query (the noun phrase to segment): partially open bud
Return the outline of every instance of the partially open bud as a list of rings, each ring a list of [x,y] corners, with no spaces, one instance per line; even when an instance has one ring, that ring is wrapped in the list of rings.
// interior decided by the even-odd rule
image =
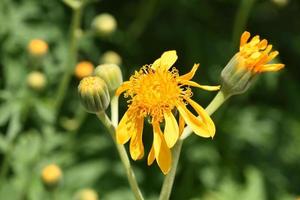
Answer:
[[[122,60],[121,56],[117,53],[113,51],[108,51],[104,53],[103,54],[100,59],[100,63],[103,64],[112,64],[121,65],[122,61]]]
[[[59,184],[62,179],[62,172],[60,168],[55,164],[50,164],[43,168],[41,176],[42,180],[44,184],[48,189],[52,189],[56,187],[57,187],[58,183]]]
[[[103,64],[98,66],[97,66],[95,70],[95,75],[98,76],[103,79],[106,83],[108,87],[108,89],[111,94],[115,92],[115,91],[122,83],[123,82],[122,73],[119,66],[114,64]]]
[[[80,190],[80,191],[76,193],[74,200],[98,200],[98,194],[92,189],[84,189]]]
[[[277,71],[283,68],[285,66],[282,64],[267,64],[272,60],[279,54],[278,51],[272,51],[272,45],[268,44],[267,39],[260,40],[259,36],[255,36],[248,42],[250,36],[250,32],[244,32],[241,37],[240,46],[240,52],[236,53],[226,66],[221,73],[222,84],[221,89],[226,95],[233,95],[242,93],[246,91],[252,83],[254,78],[259,74],[265,72],[272,72]]]
[[[104,80],[97,76],[89,76],[91,77],[86,77],[81,80],[79,85],[78,88],[79,95],[82,103],[86,110],[91,113],[98,113],[98,112],[106,110],[109,105],[110,101],[110,98],[107,86]]]
[[[45,87],[47,82],[46,78],[44,74],[38,71],[34,71],[30,73],[29,73],[27,77],[27,85],[34,90],[39,91],[43,90]]]
[[[115,31],[117,27],[117,23],[115,19],[112,15],[107,13],[103,13],[95,17],[93,21],[92,22],[92,27],[99,35],[104,36],[110,35]]]
[[[88,76],[92,75],[92,74],[94,70],[94,66],[91,62],[87,61],[82,61],[78,63],[75,68],[75,76],[79,79],[81,79]]]
[[[29,53],[33,56],[38,57],[42,56],[46,54],[48,50],[48,45],[44,40],[38,39],[34,39],[30,41],[27,48]]]

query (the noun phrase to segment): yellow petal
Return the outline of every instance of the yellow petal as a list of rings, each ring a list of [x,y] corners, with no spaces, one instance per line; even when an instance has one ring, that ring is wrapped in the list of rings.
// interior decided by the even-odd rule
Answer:
[[[135,125],[135,121],[129,119],[128,115],[128,111],[127,111],[122,118],[116,130],[116,139],[119,144],[124,144],[131,138],[132,134],[135,131],[131,131],[134,129]]]
[[[246,31],[242,34],[240,41],[240,46],[244,46],[246,44],[250,37],[250,33]]]
[[[216,86],[201,85],[193,81],[182,81],[182,84],[194,87],[196,87],[200,88],[204,90],[211,91],[216,91],[220,89],[220,85]]]
[[[122,93],[130,88],[130,84],[129,83],[131,82],[127,81],[125,82],[116,90],[115,95],[118,96]]]
[[[153,123],[154,135],[153,139],[154,138],[153,142],[155,157],[158,164],[163,173],[166,174],[168,173],[171,167],[172,158],[171,157],[171,152],[166,143],[163,136],[163,133],[162,133],[158,123]]]
[[[198,64],[194,64],[194,65],[190,72],[187,73],[179,77],[179,80],[191,80],[194,76],[197,70],[200,65]]]
[[[161,57],[153,63],[152,67],[155,71],[156,70],[159,68],[166,70],[168,70],[176,61],[178,57],[175,50],[170,50],[172,51],[167,51],[163,53]]]
[[[142,138],[143,126],[143,122],[144,122],[143,118],[138,118],[136,121],[136,131],[132,136],[131,140],[130,141],[130,153],[133,160],[137,160],[142,158],[144,154],[144,148]]]
[[[172,113],[173,112],[167,112],[169,113],[164,113],[165,125],[164,133],[164,137],[168,147],[170,148],[174,146],[177,141],[177,140],[179,136],[179,130],[177,122],[175,118]]]
[[[209,131],[210,136],[213,137],[215,135],[215,131],[216,131],[214,123],[211,118],[203,108],[197,103],[191,99],[186,99],[188,103],[192,106],[200,117],[207,127],[207,128]]]
[[[155,157],[154,146],[152,145],[151,149],[148,155],[147,162],[148,166],[152,165],[153,161],[154,163]]]
[[[186,123],[195,133],[196,134],[203,137],[211,137],[211,132],[203,121],[199,118],[198,118],[191,113],[186,107],[183,103],[178,103],[177,108],[179,112],[182,116],[184,119]]]
[[[267,65],[263,65],[260,70],[260,72],[272,72],[277,71],[283,68],[284,68],[285,65],[283,64],[265,64]]]
[[[181,117],[183,116],[179,114],[179,135],[180,137],[183,132],[185,126],[185,122],[183,117]]]

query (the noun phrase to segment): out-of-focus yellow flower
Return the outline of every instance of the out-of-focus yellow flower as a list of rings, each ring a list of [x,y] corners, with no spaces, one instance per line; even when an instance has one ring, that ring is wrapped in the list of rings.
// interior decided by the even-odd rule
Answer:
[[[240,41],[240,49],[238,53],[236,53],[223,70],[221,74],[222,80],[222,90],[228,94],[237,94],[245,92],[248,88],[252,82],[253,78],[258,74],[265,72],[272,72],[277,71],[283,68],[285,64],[279,64],[269,63],[280,53],[277,51],[272,51],[272,45],[270,45],[266,39],[260,40],[260,37],[257,35],[249,41],[250,37],[250,33],[246,31],[242,35]]]
[[[103,54],[100,59],[100,63],[103,64],[113,64],[120,65],[122,64],[122,60],[121,56],[117,53],[113,51],[108,51],[104,53]]]
[[[55,186],[59,183],[62,178],[62,172],[60,168],[60,167],[55,164],[50,164],[43,168],[41,176],[42,176],[42,180],[45,185],[48,186]]]
[[[82,79],[78,87],[78,90],[80,98],[82,104],[88,112],[93,113],[98,113],[98,112],[106,110],[108,108],[110,101],[110,97],[108,89],[106,84],[104,80],[97,76],[90,76]]]
[[[144,154],[144,148],[142,138],[144,118],[148,116],[153,127],[153,144],[148,157],[148,165],[151,165],[155,159],[163,173],[166,174],[169,172],[171,165],[171,153],[170,149],[174,146],[182,132],[185,123],[190,126],[197,135],[204,137],[213,137],[215,133],[215,125],[209,116],[201,106],[191,99],[192,94],[190,86],[199,88],[211,91],[218,90],[220,86],[213,86],[199,85],[198,83],[191,81],[199,65],[195,64],[190,72],[180,77],[177,69],[175,67],[171,68],[177,59],[176,50],[164,52],[161,57],[155,61],[152,65],[146,65],[132,75],[130,79],[122,84],[117,90],[116,95],[119,95],[125,91],[125,97],[130,97],[130,104],[128,109],[121,120],[116,131],[116,136],[118,143],[123,144],[130,140],[130,152],[131,156],[134,160],[141,159]],[[187,104],[191,105],[200,117],[198,118],[189,111],[186,106]],[[176,109],[179,111],[179,126],[173,113]],[[161,130],[161,124],[164,124],[164,131]]]
[[[74,200],[98,200],[98,195],[95,190],[91,189],[83,189],[81,190],[77,193],[76,194]]]
[[[276,3],[276,5],[284,7],[285,6],[289,3],[289,0],[272,0],[275,5]]]
[[[36,56],[42,56],[46,54],[48,50],[48,45],[44,40],[40,39],[34,39],[30,41],[28,45],[28,51],[31,55]]]
[[[82,79],[82,78],[92,75],[94,70],[94,66],[91,62],[87,61],[82,61],[78,63],[75,68],[75,75],[78,79]]]
[[[27,83],[29,87],[37,91],[40,91],[44,89],[47,83],[47,82],[46,78],[44,74],[38,71],[34,71],[30,73],[29,73],[27,77]]]
[[[107,13],[103,13],[95,17],[93,21],[92,22],[92,26],[95,31],[100,35],[105,36],[112,34],[116,29],[117,27],[117,22],[113,15]]]

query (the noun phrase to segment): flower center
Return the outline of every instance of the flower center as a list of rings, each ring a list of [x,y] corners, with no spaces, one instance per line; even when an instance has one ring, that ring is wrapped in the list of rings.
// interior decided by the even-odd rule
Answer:
[[[131,86],[125,93],[125,97],[131,97],[130,103],[130,109],[136,116],[142,117],[151,116],[152,122],[155,121],[161,122],[163,119],[163,113],[172,111],[176,105],[177,102],[183,100],[183,95],[191,96],[190,90],[186,90],[183,88],[181,88],[177,81],[178,76],[178,72],[176,68],[174,68],[170,71],[165,70],[161,69],[154,70],[147,66],[143,66],[139,72],[137,72],[130,78]]]

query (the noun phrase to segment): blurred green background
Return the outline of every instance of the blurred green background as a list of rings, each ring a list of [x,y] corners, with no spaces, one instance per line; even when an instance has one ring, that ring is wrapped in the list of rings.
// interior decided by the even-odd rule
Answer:
[[[217,129],[216,135],[213,140],[192,136],[185,141],[171,199],[179,200],[188,199],[219,200],[261,200],[268,199],[283,200],[296,199],[300,192],[300,103],[300,81],[299,77],[300,49],[300,1],[296,0],[163,0],[116,0],[88,1],[82,11],[80,30],[75,32],[78,37],[78,55],[75,61],[69,60],[70,27],[72,16],[72,9],[61,0],[0,0],[0,179],[0,199],[12,200],[25,199],[33,200],[52,199],[41,180],[41,171],[46,164],[55,163],[61,167],[63,174],[63,179],[56,191],[56,199],[72,199],[80,189],[93,188],[98,194],[100,199],[114,200],[120,199],[125,200],[134,198],[129,188],[125,174],[111,139],[94,115],[85,113],[80,104],[77,94],[78,79],[72,75],[62,106],[55,110],[56,92],[66,71],[74,68],[77,62],[87,60],[97,65],[104,52],[111,50],[117,52],[122,58],[121,68],[125,80],[142,65],[152,63],[163,51],[175,49],[180,57],[176,64],[182,74],[190,70],[194,63],[200,63],[201,67],[195,79],[198,83],[215,85],[219,83],[221,70],[238,49],[238,42],[241,33],[246,30],[265,38],[280,52],[279,61],[286,64],[286,68],[278,73],[262,74],[247,93],[230,99],[213,116]],[[145,159],[132,163],[142,190],[147,199],[157,199],[162,182],[163,176],[156,164],[148,168]],[[114,16],[117,22],[117,30],[106,36],[96,34],[91,28],[92,20],[101,13],[109,13]],[[35,38],[41,38],[49,44],[49,52],[38,60],[29,55],[27,48],[29,41]],[[34,70],[42,71],[48,82],[42,90],[36,91],[28,86],[27,76]],[[193,89],[194,99],[205,107],[216,93]],[[126,99],[120,98],[120,115],[126,110]],[[147,124],[145,140],[152,137]],[[146,141],[148,153],[150,141]]]

